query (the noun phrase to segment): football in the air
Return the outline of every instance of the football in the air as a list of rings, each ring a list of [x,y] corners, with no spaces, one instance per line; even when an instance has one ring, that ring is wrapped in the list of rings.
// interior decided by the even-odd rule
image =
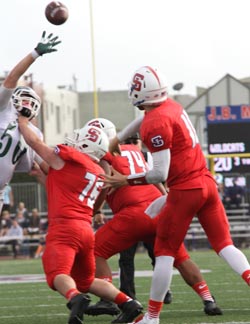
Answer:
[[[45,11],[45,15],[47,19],[51,24],[58,25],[65,23],[69,16],[67,7],[62,3],[58,1],[51,1],[46,7]]]

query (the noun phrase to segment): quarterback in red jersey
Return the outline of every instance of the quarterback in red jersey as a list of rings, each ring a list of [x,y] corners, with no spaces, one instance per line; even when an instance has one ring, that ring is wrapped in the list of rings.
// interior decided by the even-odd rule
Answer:
[[[103,171],[97,162],[107,153],[109,141],[106,134],[100,129],[93,126],[83,128],[75,131],[73,136],[65,139],[66,144],[59,145],[54,149],[42,142],[28,126],[28,118],[19,116],[19,128],[25,140],[50,166],[47,177],[46,185],[48,200],[48,216],[49,224],[45,250],[42,258],[44,270],[49,287],[57,291],[68,300],[67,306],[71,311],[68,324],[82,324],[84,311],[88,307],[90,300],[85,293],[89,292],[115,302],[122,310],[121,316],[123,323],[130,322],[140,315],[142,310],[141,304],[118,290],[111,283],[95,278],[94,235],[92,228],[92,222],[93,206],[102,188],[102,184],[98,180],[98,175]]]
[[[127,249],[136,243],[142,241],[153,245],[155,239],[158,217],[154,218],[149,217],[145,212],[151,204],[161,197],[166,200],[166,191],[163,184],[135,186],[124,186],[116,190],[112,190],[106,194],[106,199],[114,215],[113,218],[97,230],[95,242],[96,270],[96,276],[112,282],[112,274],[107,262],[107,259],[116,254]],[[222,313],[212,297],[208,287],[197,266],[190,258],[183,243],[176,253],[174,265],[179,271],[184,279],[203,300],[205,313],[209,315],[221,315]],[[104,156],[100,161],[108,174],[109,170],[104,163],[106,162],[122,174],[128,176],[148,171],[149,168],[139,145],[139,139],[137,144],[124,144],[120,145],[121,155],[114,156],[109,153]],[[113,125],[114,130],[111,133],[111,122],[102,118],[88,122],[87,125],[95,125],[101,128],[111,138],[115,136],[115,126]],[[93,315],[103,314],[106,309],[106,314],[111,314],[111,304],[108,310],[105,306],[105,302],[99,302],[89,307],[86,313]]]
[[[187,114],[180,105],[168,97],[166,83],[163,76],[158,70],[148,66],[142,66],[133,75],[129,90],[129,96],[133,105],[145,111],[145,115],[135,120],[119,133],[110,144],[110,152],[119,151],[118,143],[124,140],[136,132],[140,132],[141,138],[152,154],[153,160],[153,169],[135,175],[125,176],[114,170],[112,176],[105,175],[106,187],[119,187],[125,185],[140,185],[166,181],[169,191],[168,198],[165,205],[159,215],[159,220],[157,224],[157,233],[154,252],[156,257],[156,263],[152,280],[148,310],[143,319],[137,324],[158,324],[163,299],[171,281],[172,271],[175,255],[184,239],[193,217],[197,216],[208,237],[209,242],[218,255],[224,259],[235,272],[239,274],[248,285],[250,284],[250,265],[244,254],[234,246],[230,233],[230,229],[224,207],[220,199],[215,181],[206,166],[206,161],[198,141],[196,132]]]

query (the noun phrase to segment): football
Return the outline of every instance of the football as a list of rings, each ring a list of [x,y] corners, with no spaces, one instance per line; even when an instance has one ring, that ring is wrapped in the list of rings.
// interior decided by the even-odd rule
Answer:
[[[45,15],[47,19],[51,24],[58,25],[65,23],[69,16],[67,7],[62,3],[58,1],[51,1],[46,7],[45,11]]]

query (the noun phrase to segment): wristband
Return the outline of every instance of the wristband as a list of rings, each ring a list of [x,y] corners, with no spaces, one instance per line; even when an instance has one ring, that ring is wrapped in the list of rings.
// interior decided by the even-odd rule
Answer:
[[[136,174],[130,175],[127,177],[127,180],[128,184],[132,186],[137,185],[142,185],[147,184],[146,178],[145,177],[145,173],[141,173],[137,175]]]
[[[94,216],[98,214],[102,214],[102,212],[103,211],[99,210],[95,212],[94,215]]]
[[[40,56],[36,50],[34,49],[31,53],[31,55],[35,61],[39,56]]]

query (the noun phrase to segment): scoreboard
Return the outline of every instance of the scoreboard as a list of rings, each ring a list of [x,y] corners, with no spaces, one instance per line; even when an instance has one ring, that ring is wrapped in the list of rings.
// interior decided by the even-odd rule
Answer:
[[[215,173],[250,173],[250,106],[246,105],[238,105],[236,106],[212,106],[206,107],[207,134],[208,136],[208,151],[209,155],[217,155],[213,158],[214,162],[214,169]]]

